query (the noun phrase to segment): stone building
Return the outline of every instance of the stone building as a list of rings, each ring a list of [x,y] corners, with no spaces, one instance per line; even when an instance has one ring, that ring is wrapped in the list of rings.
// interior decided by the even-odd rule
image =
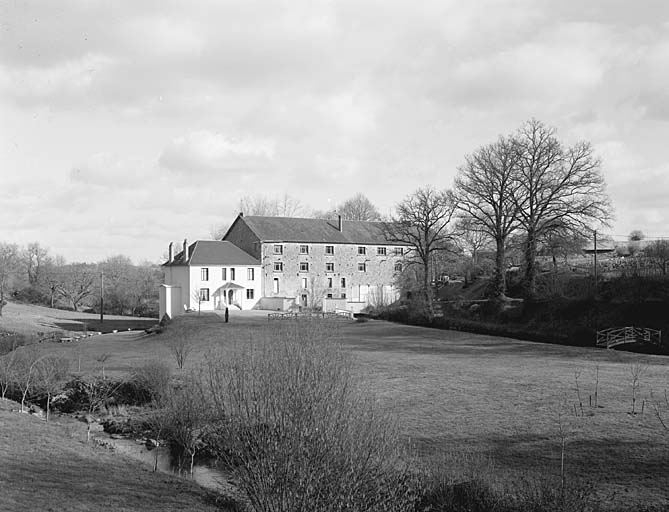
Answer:
[[[340,308],[356,312],[368,305],[381,305],[391,303],[399,298],[399,291],[395,284],[395,278],[401,271],[409,245],[386,240],[384,223],[357,221],[313,219],[281,217],[246,216],[239,214],[222,240],[232,243],[259,261],[261,298],[258,307],[265,309],[286,309],[297,306],[330,309]]]

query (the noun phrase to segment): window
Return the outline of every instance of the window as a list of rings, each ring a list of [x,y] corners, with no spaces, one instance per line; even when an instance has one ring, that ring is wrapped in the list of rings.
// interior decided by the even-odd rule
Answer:
[[[306,277],[304,279],[303,277],[301,281],[302,283],[302,287],[303,289],[307,289],[308,287],[308,281]]]
[[[283,263],[281,262],[274,262],[274,271],[277,272],[282,272],[283,270]]]
[[[386,247],[377,247],[377,255],[384,256],[386,255]]]
[[[394,269],[397,272],[401,272],[402,270],[402,263],[399,263],[399,262],[395,264]]]
[[[230,271],[230,278],[233,282],[236,278],[236,270],[235,268],[231,268]]]
[[[300,254],[309,254],[309,246],[307,245],[300,245]]]
[[[309,263],[307,262],[300,262],[299,267],[300,272],[308,272],[309,270]]]
[[[273,246],[273,250],[274,254],[283,254],[283,246],[280,244],[276,244]]]
[[[201,281],[208,281],[209,277],[209,269],[207,268],[201,268]]]
[[[332,245],[326,245],[325,248],[325,254],[329,255],[333,255],[334,253],[334,246]]]
[[[346,286],[346,280],[345,278],[341,278],[341,288],[345,288]]]
[[[199,297],[201,302],[205,302],[209,301],[209,289],[207,288],[201,288],[199,291]]]
[[[366,272],[366,264],[364,263],[358,263],[358,271],[362,272]]]
[[[247,280],[249,281],[253,281],[254,279],[254,268],[247,268]]]
[[[273,292],[276,294],[280,293],[279,292],[279,278],[274,278],[273,281]]]
[[[398,247],[394,248],[394,253],[396,256],[400,256],[403,255],[404,251],[402,247]]]
[[[326,272],[334,272],[334,264],[333,262],[330,262],[326,263]]]
[[[363,246],[359,246],[358,249],[358,255],[366,255],[366,247]]]
[[[252,289],[247,289],[246,292],[246,298],[249,300],[253,300],[254,298],[254,290]]]
[[[344,292],[341,293],[341,298],[344,299],[346,298],[346,293]]]
[[[222,268],[222,272],[221,277],[223,281],[226,281],[227,279],[227,268]]]
[[[332,293],[328,293],[327,296],[328,299],[332,299],[333,298],[333,294]]]
[[[328,278],[327,282],[328,284],[327,288],[332,288],[333,286],[333,280],[332,278]]]

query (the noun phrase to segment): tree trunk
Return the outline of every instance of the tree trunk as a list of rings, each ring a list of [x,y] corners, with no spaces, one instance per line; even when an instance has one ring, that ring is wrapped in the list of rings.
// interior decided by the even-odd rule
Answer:
[[[505,246],[503,238],[496,241],[496,267],[494,279],[494,295],[496,299],[504,296],[506,292],[506,280],[505,257]]]
[[[423,286],[426,302],[428,318],[431,322],[434,317],[434,311],[431,290],[429,276],[429,256],[423,261],[424,267]]]
[[[525,250],[525,264],[524,287],[525,295],[530,298],[534,297],[536,293],[536,237],[534,229],[529,229],[527,233],[527,238]]]

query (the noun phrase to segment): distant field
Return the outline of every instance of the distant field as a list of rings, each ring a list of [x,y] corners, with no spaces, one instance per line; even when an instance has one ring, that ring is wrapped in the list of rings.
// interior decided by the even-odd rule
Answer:
[[[669,386],[669,357],[643,356],[610,350],[542,344],[488,336],[399,325],[380,321],[362,323],[337,321],[336,338],[352,352],[354,367],[366,389],[376,394],[383,405],[399,417],[404,433],[425,460],[471,451],[492,456],[498,472],[512,478],[523,472],[558,474],[560,461],[559,423],[567,435],[566,468],[569,478],[592,482],[602,494],[613,498],[610,503],[635,511],[641,504],[669,508],[669,433],[662,429],[650,406]],[[226,349],[234,343],[246,343],[259,332],[269,336],[279,321],[268,322],[265,315],[233,312],[229,325],[215,314],[190,314],[177,318],[163,334],[146,336],[128,332],[90,338],[70,345],[50,344],[49,350],[70,352],[73,360],[81,354],[82,372],[99,372],[98,355],[110,353],[105,370],[120,375],[152,359],[163,359],[174,364],[166,344],[173,338],[191,339],[195,348],[186,366],[199,368],[209,349]],[[640,360],[643,366],[638,395],[637,411],[644,403],[644,414],[631,415],[631,366]],[[599,408],[589,407],[594,397],[596,368],[599,372]],[[584,408],[577,407],[576,374]]]

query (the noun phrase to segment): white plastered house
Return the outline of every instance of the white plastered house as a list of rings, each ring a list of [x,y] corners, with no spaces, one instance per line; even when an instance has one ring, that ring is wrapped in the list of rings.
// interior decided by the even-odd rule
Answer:
[[[199,240],[189,245],[184,239],[183,250],[174,257],[173,252],[173,244],[170,244],[168,260],[163,266],[165,277],[164,283],[160,288],[160,319],[166,314],[171,318],[189,311],[204,311],[223,310],[227,307],[247,310],[255,307],[261,297],[260,261],[229,241]]]

